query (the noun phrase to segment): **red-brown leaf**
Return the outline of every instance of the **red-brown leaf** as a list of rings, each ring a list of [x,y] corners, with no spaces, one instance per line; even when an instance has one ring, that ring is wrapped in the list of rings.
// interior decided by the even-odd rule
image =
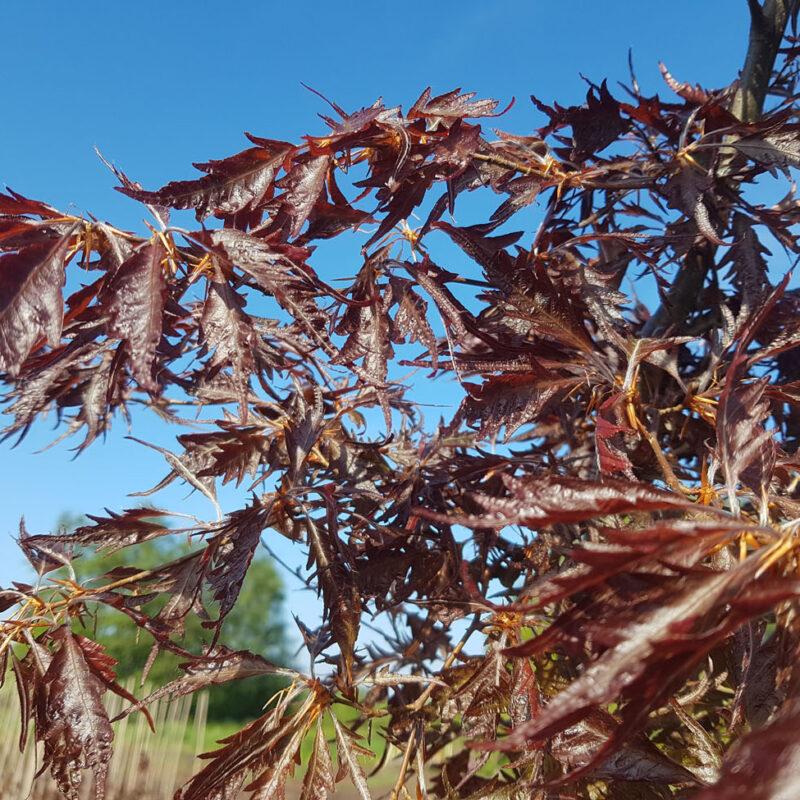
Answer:
[[[105,796],[105,782],[112,751],[111,744],[114,734],[101,698],[105,688],[103,682],[91,670],[83,652],[66,625],[51,636],[59,643],[43,680],[46,688],[37,708],[37,738],[44,742],[44,764],[48,766],[60,789],[69,800],[78,800],[81,781],[80,771],[87,768],[92,769],[95,779],[95,799],[100,800]]]
[[[635,510],[640,511],[662,509],[689,509],[694,506],[680,495],[653,488],[647,484],[613,479],[598,481],[552,476],[543,476],[521,479],[505,479],[511,496],[502,498],[476,494],[472,499],[486,511],[481,515],[449,515],[430,512],[422,507],[414,510],[422,516],[472,527],[503,527],[507,525],[520,524],[533,527],[561,522],[574,522],[609,514]]]
[[[312,157],[304,156],[299,158],[286,176],[276,184],[286,192],[281,196],[283,210],[291,220],[287,238],[293,238],[298,235],[319,199],[324,200],[324,185],[331,157],[326,154]]]
[[[60,342],[63,317],[63,305],[62,288],[65,282],[64,264],[71,238],[66,236],[31,245],[16,252],[0,255],[0,370],[16,375],[20,366],[43,335],[50,346],[55,348]]]
[[[795,701],[766,725],[754,730],[744,737],[728,754],[723,763],[720,778],[716,783],[693,796],[693,800],[738,800],[745,797],[749,800],[791,800],[800,795],[800,740],[797,735],[800,724],[800,708]]]
[[[162,334],[162,318],[167,292],[163,261],[166,252],[158,239],[143,245],[113,273],[103,293],[103,298],[109,318],[108,330],[109,335],[122,340],[134,376],[142,388],[155,393],[158,389],[158,384],[153,374],[156,363],[156,349]]]
[[[500,116],[494,112],[499,102],[492,99],[474,100],[475,92],[462,93],[460,88],[431,98],[431,88],[427,87],[408,112],[409,119],[421,117],[434,120],[438,118],[451,119]]]
[[[257,334],[249,317],[243,310],[245,299],[234,291],[227,282],[210,282],[201,320],[201,333],[206,347],[213,352],[208,363],[209,375],[212,376],[225,366],[231,366],[239,405],[239,417],[242,424],[247,423],[249,379],[255,367],[252,350],[257,341]]]
[[[155,191],[147,191],[126,186],[116,187],[118,191],[142,202],[182,209],[194,209],[197,219],[201,221],[214,214],[231,215],[254,208],[271,191],[276,173],[290,149],[267,150],[261,147],[253,147],[225,159],[195,164],[196,168],[209,174],[194,180],[172,182]]]
[[[313,748],[309,758],[299,800],[324,800],[334,792],[335,787],[333,765],[328,744],[322,724],[318,724],[316,731]]]

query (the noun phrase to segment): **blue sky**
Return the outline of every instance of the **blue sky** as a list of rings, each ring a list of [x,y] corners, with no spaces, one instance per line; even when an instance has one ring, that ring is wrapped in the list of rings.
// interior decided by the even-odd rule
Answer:
[[[3,54],[3,120],[0,136],[0,184],[73,213],[89,212],[120,227],[141,228],[141,207],[113,190],[114,178],[96,157],[93,147],[148,189],[195,175],[190,162],[224,157],[248,146],[242,131],[290,140],[326,129],[316,115],[330,109],[300,84],[302,80],[352,112],[382,96],[387,104],[409,107],[427,85],[436,93],[459,87],[515,105],[495,126],[525,134],[543,122],[528,99],[531,92],[547,103],[580,104],[587,88],[579,73],[598,83],[607,77],[611,88],[628,79],[628,50],[631,46],[642,91],[669,95],[656,65],[663,60],[676,77],[713,88],[731,83],[744,59],[748,20],[745,0],[671,0],[667,3],[628,0],[557,2],[540,0],[477,2],[469,0],[407,4],[231,2],[97,2],[53,3],[30,0],[0,5],[0,50]],[[167,470],[160,455],[124,438],[127,431],[121,421],[111,435],[74,460],[69,439],[41,454],[35,452],[56,437],[55,420],[46,420],[15,449],[0,444],[0,587],[23,575],[13,537],[24,514],[30,533],[48,532],[61,512],[103,513],[139,504],[125,493],[150,488]],[[208,502],[176,488],[151,499],[158,506],[212,518]],[[133,434],[169,446],[178,432],[136,420]],[[292,592],[293,611],[311,601]]]

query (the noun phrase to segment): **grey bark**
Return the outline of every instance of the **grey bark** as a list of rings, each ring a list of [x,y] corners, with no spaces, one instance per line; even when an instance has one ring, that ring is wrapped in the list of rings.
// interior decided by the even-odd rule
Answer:
[[[758,0],[747,0],[751,18],[748,49],[738,88],[731,104],[731,112],[743,121],[752,122],[760,118],[771,78],[776,57],[790,17],[796,10],[799,0],[764,0],[763,6]],[[710,267],[713,263],[717,247],[710,242],[703,241],[691,249],[682,263],[668,296],[668,302],[661,305],[645,325],[642,333],[644,337],[656,335],[673,325],[679,326],[695,311]]]

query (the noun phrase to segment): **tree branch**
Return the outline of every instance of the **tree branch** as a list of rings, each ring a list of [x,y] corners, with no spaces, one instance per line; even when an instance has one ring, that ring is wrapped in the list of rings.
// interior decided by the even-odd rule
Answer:
[[[773,70],[774,63],[791,13],[798,0],[765,0],[763,6],[756,0],[747,0],[751,18],[748,49],[738,88],[732,102],[731,112],[743,121],[753,122],[760,118]],[[717,247],[707,241],[703,241],[690,249],[679,270],[669,294],[667,302],[663,303],[647,322],[642,332],[642,336],[651,336],[673,325],[678,325],[685,321],[696,309],[708,271],[713,265]]]
[[[743,121],[754,122],[762,115],[763,106],[777,53],[784,34],[794,0],[765,0],[763,7],[755,0],[748,0],[751,17],[751,24],[748,50],[738,89],[734,98],[731,109],[732,113]]]

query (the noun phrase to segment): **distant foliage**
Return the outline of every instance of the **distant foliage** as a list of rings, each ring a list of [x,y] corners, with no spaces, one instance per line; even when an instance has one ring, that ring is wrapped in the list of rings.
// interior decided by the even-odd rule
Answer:
[[[276,664],[284,665],[292,662],[285,620],[283,589],[274,565],[263,551],[255,554],[234,607],[224,621],[222,636],[229,647],[260,652]],[[149,683],[163,684],[182,674],[178,665],[185,659],[168,651],[161,651],[155,660],[150,659],[152,638],[140,635],[135,622],[112,609],[101,605],[93,613],[73,618],[72,632],[101,639],[109,651],[114,653],[119,662],[114,668],[118,678],[138,681],[144,667],[148,666],[147,679]],[[207,714],[208,720],[249,721],[254,711],[261,708],[268,699],[289,683],[284,676],[265,675],[259,678],[225,683],[210,688]],[[90,587],[93,578],[117,567],[124,567],[130,558],[138,567],[149,568],[179,558],[187,553],[185,543],[163,538],[145,541],[131,550],[122,550],[110,555],[88,551],[80,552],[72,563],[78,581]],[[198,652],[209,635],[197,615],[187,617],[182,644],[187,648]],[[168,600],[163,594],[144,604],[143,611],[152,616]],[[62,568],[51,577],[68,578],[68,570]],[[64,528],[77,527],[67,519]]]
[[[287,537],[308,557],[306,576],[325,602],[324,626],[302,629],[312,666],[307,674],[283,669],[292,682],[273,707],[223,742],[176,799],[281,798],[307,736],[315,743],[302,773],[302,799],[324,800],[345,777],[368,799],[362,756],[373,728],[397,749],[395,791],[440,798],[800,797],[800,624],[799,605],[800,298],[788,272],[772,283],[770,268],[795,259],[799,209],[790,175],[800,164],[795,41],[787,40],[769,89],[783,98],[758,118],[733,114],[738,90],[706,91],[666,75],[670,100],[591,84],[583,107],[537,104],[547,123],[537,134],[485,133],[484,121],[497,126],[497,103],[455,91],[434,97],[428,89],[407,111],[378,103],[350,114],[333,104],[327,132],[295,144],[248,135],[252,146],[228,158],[196,165],[203,176],[148,191],[117,170],[121,191],[149,207],[155,222],[148,238],[63,213],[9,190],[0,199],[0,361],[6,386],[7,436],[23,436],[45,410],[54,408],[84,450],[134,401],[181,425],[200,408],[206,429],[179,434],[163,484],[180,479],[215,503],[218,483],[242,486],[242,505],[209,522],[174,519],[202,547],[148,570],[130,561],[94,581],[18,585],[0,592],[0,608],[10,611],[1,647],[19,682],[23,727],[32,719],[46,762],[67,798],[77,798],[81,769],[91,769],[101,787],[113,744],[102,696],[121,690],[104,644],[70,634],[69,621],[102,605],[130,618],[158,648],[181,656],[185,674],[129,709],[233,679],[282,671],[259,655],[226,648],[217,634],[236,601],[260,538]],[[176,533],[166,509],[111,512],[67,534],[23,535],[20,544],[41,575],[68,562],[74,546],[114,551]],[[401,372],[409,367],[456,380],[463,396],[455,413],[435,426],[424,423]],[[359,240],[359,263],[313,251],[319,241],[345,235]],[[470,225],[448,221],[471,191],[483,192],[487,213]],[[188,615],[199,615],[209,635],[203,653],[186,649],[181,639]],[[627,290],[630,281],[655,285],[661,307],[653,314]],[[192,209],[199,224],[191,230],[170,225],[169,209]],[[362,724],[345,726],[336,714],[342,703],[360,710]],[[765,203],[769,175],[786,185],[783,200]],[[455,243],[464,256],[441,264],[441,242]]]

